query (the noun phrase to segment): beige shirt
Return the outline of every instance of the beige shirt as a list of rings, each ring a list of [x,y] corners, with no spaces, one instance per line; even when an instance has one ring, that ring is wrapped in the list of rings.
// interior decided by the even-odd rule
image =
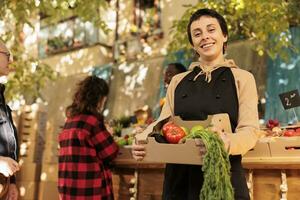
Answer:
[[[219,67],[224,66],[231,68],[235,81],[239,105],[238,119],[238,123],[234,134],[227,134],[230,143],[229,150],[230,155],[242,155],[246,153],[255,146],[259,136],[259,127],[258,112],[257,107],[258,99],[256,85],[255,80],[252,74],[245,70],[238,68],[232,60],[226,60],[225,62],[215,66],[211,68],[211,70],[205,73],[207,81],[211,80],[211,72]],[[159,128],[159,123],[168,118],[174,116],[174,95],[175,89],[180,81],[195,67],[199,66],[199,62],[195,62],[190,65],[189,71],[177,75],[173,77],[167,91],[166,97],[166,101],[163,107],[160,115],[158,119],[147,127],[142,133],[140,139],[143,136],[147,136],[152,133],[154,128]],[[139,141],[139,137],[137,134],[137,138]]]

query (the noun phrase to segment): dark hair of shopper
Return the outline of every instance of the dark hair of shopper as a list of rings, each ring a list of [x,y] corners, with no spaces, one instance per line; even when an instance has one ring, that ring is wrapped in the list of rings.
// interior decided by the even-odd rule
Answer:
[[[174,66],[175,68],[178,72],[179,73],[186,72],[187,70],[185,66],[183,64],[179,63],[169,63],[168,66]]]
[[[195,12],[194,12],[190,18],[187,28],[187,32],[189,41],[192,46],[193,46],[192,38],[191,33],[191,24],[195,21],[199,19],[203,16],[209,16],[217,19],[221,28],[222,32],[224,36],[228,36],[228,31],[227,24],[224,18],[224,17],[214,10],[210,9],[200,9]],[[227,45],[227,42],[225,42],[223,48],[223,54],[225,53],[225,49]]]
[[[101,117],[101,114],[97,108],[98,106],[99,101],[106,97],[107,96],[109,92],[109,88],[107,83],[102,79],[95,76],[89,76],[82,81],[78,83],[76,92],[75,93],[73,99],[73,101],[71,105],[67,107],[66,112],[67,117],[73,117],[80,114],[92,114],[98,117]]]

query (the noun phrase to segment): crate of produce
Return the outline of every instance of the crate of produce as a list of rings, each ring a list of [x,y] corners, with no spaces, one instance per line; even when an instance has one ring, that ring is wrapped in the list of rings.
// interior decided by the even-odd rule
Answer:
[[[291,137],[273,137],[269,144],[270,146],[271,156],[274,157],[295,157],[300,158],[300,136],[295,136]]]
[[[176,144],[164,143],[159,143],[155,138],[149,136],[156,134],[152,131],[160,129],[158,128],[163,126],[161,124],[157,124],[150,132],[148,128],[140,134],[137,134],[135,137],[137,142],[145,144],[146,151],[146,155],[142,162],[172,163],[185,164],[192,164],[201,165],[202,163],[203,157],[200,153],[199,147],[196,143],[194,139],[188,139],[183,143]],[[196,126],[201,126],[205,128],[212,126],[216,127],[227,133],[231,133],[231,127],[228,114],[218,114],[214,115],[209,115],[207,119],[202,121],[186,121],[177,116],[170,119],[173,123],[180,127],[184,127],[190,129]]]

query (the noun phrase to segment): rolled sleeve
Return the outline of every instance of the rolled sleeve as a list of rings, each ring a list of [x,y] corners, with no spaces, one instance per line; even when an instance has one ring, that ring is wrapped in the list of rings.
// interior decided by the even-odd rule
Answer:
[[[258,98],[255,80],[252,74],[243,70],[234,73],[236,79],[236,83],[239,103],[239,111],[238,122],[237,126],[235,130],[235,134],[230,134],[228,135],[230,143],[229,152],[232,155],[243,155],[247,152],[254,147],[259,137],[259,127],[258,108],[257,106],[258,102]]]

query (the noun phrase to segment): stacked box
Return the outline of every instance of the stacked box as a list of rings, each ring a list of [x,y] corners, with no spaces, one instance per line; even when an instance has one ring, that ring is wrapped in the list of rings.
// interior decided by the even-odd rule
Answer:
[[[58,138],[58,134],[60,131],[62,127],[62,125],[57,125],[59,126],[53,126],[49,127],[45,139],[46,142],[44,147],[43,158],[43,163],[46,164],[57,164],[58,162],[58,155],[59,147]]]
[[[42,159],[42,154],[44,146],[45,140],[46,124],[47,116],[46,112],[39,111],[35,112],[28,110],[26,110],[26,111],[22,113],[20,117],[19,128],[19,135],[20,155],[20,159],[24,160],[24,162],[30,162],[41,163]]]
[[[25,200],[29,200],[38,199],[39,189],[39,184],[42,165],[42,160],[43,152],[45,141],[45,136],[47,120],[47,113],[39,107],[29,106],[25,106],[22,110],[19,118],[18,129],[20,151],[19,154],[19,158],[21,165],[20,171],[16,173],[17,182],[17,186],[19,190],[20,195],[20,199]]]
[[[38,199],[38,191],[39,183],[35,181],[19,181],[18,180],[17,185],[19,191],[19,195],[21,200],[31,200]]]
[[[40,179],[38,199],[49,200],[55,199],[59,199],[58,194],[57,184],[58,178],[58,153],[59,147],[57,137],[57,131],[55,130],[55,126],[52,125],[51,127],[48,127],[46,136],[45,137],[45,143],[42,162],[43,162]]]
[[[273,140],[269,142],[272,157],[294,157],[300,159],[300,138],[299,136],[296,136],[292,137],[281,137],[273,138]]]

